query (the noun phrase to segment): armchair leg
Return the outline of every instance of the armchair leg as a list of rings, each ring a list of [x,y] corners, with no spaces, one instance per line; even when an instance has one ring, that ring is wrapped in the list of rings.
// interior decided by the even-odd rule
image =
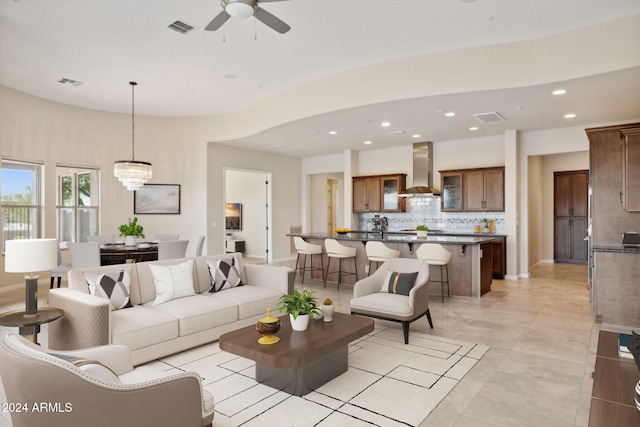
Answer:
[[[56,278],[52,277],[51,276],[50,283],[50,289],[53,289],[54,285],[54,279]]]
[[[429,309],[427,309],[426,314],[426,316],[427,318],[431,329],[433,329],[433,325],[432,320]]]
[[[410,322],[406,321],[401,321],[402,325],[404,338],[404,343],[407,344],[408,344],[409,336],[409,326]]]
[[[60,288],[61,283],[61,279],[63,278],[59,277],[57,279],[57,288]]]

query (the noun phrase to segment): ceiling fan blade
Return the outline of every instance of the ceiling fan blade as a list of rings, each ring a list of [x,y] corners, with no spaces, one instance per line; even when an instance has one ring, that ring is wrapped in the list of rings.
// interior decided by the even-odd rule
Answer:
[[[224,11],[220,12],[205,28],[206,31],[215,31],[222,27],[223,24],[228,20],[230,16]]]
[[[291,27],[281,20],[272,14],[261,8],[257,7],[254,14],[255,17],[264,24],[276,31],[283,34],[289,31]]]

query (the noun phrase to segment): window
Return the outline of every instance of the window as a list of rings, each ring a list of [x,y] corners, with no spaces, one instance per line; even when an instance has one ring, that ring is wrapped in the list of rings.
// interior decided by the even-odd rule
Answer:
[[[1,203],[3,230],[3,249],[5,240],[39,238],[43,237],[42,228],[41,180],[42,174],[42,164],[2,159],[0,180],[1,184]]]
[[[57,237],[62,242],[87,242],[87,236],[99,233],[99,170],[91,168],[83,168],[63,166],[57,166]]]

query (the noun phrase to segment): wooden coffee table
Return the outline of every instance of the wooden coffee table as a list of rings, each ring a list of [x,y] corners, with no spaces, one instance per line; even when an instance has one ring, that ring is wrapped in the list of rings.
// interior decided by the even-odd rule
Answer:
[[[256,361],[256,381],[260,382],[293,395],[303,396],[348,370],[348,343],[374,331],[374,319],[335,312],[331,323],[318,320],[310,320],[308,329],[303,332],[292,331],[288,315],[281,317],[281,329],[276,335],[281,339],[277,344],[265,345],[257,343],[260,336],[255,327],[251,326],[227,333],[219,338],[220,349]]]

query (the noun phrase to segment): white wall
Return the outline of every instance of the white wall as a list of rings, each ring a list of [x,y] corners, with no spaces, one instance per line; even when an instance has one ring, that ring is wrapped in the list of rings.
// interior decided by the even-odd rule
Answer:
[[[210,148],[208,144],[224,127],[221,117],[177,118],[136,116],[136,159],[152,162],[154,168],[151,183],[181,184],[181,215],[137,215],[148,237],[169,229],[192,242],[187,250],[187,256],[195,253],[195,242],[200,235],[206,235],[206,253],[220,253],[224,250],[223,167],[232,167],[273,172],[273,195],[274,217],[271,226],[273,237],[273,259],[289,257],[289,240],[286,236],[290,224],[300,224],[300,159],[217,146]],[[101,234],[117,234],[117,227],[133,215],[133,193],[122,186],[113,175],[114,160],[131,159],[131,117],[127,114],[117,114],[73,107],[44,100],[0,86],[0,153],[3,157],[44,162],[45,169],[44,209],[44,237],[56,237],[56,215],[56,164],[98,167],[101,171]],[[3,268],[0,272],[0,287],[23,283],[23,274],[6,274]],[[210,227],[214,220],[220,227]]]
[[[113,175],[113,161],[131,158],[131,115],[108,113],[72,107],[36,98],[0,86],[0,155],[12,158],[44,162],[45,169],[44,204],[44,237],[56,237],[56,164],[99,167],[100,171],[101,209],[101,234],[118,234],[117,227],[133,215],[133,192],[127,190]],[[148,237],[169,230],[192,242],[187,249],[187,255],[195,253],[195,242],[199,235],[206,235],[206,170],[207,166],[205,133],[209,123],[205,120],[136,117],[136,159],[152,162],[154,168],[151,183],[181,184],[181,215],[137,215]],[[0,286],[24,282],[22,275],[4,273],[4,267],[0,273]]]
[[[271,203],[273,213],[269,225],[272,243],[272,252],[270,256],[272,261],[290,258],[290,240],[286,235],[289,231],[289,227],[298,225],[302,222],[300,214],[302,203],[300,198],[301,190],[301,159],[260,152],[250,151],[212,143],[208,143],[207,170],[202,172],[202,179],[207,182],[206,197],[207,205],[206,219],[208,227],[209,253],[221,253],[224,249],[224,189],[222,185],[225,168],[263,171],[271,173],[272,180],[271,187]]]

